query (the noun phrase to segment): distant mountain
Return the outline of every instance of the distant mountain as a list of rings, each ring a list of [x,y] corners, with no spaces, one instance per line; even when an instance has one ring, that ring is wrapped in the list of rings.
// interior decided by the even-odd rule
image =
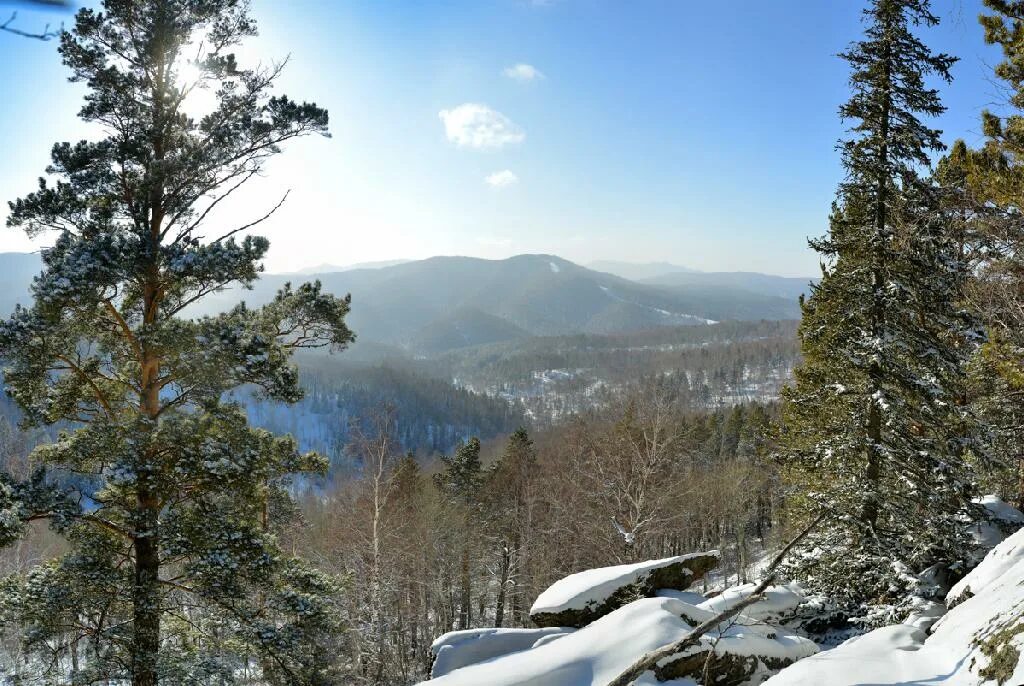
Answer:
[[[807,277],[784,277],[752,272],[675,272],[640,280],[642,283],[679,290],[700,287],[715,289],[731,289],[795,300],[802,294],[809,294],[811,282],[815,283],[820,279]]]
[[[289,273],[300,274],[316,274],[348,271],[358,269],[378,269],[402,264],[411,261],[404,259],[396,259],[392,260],[372,261],[355,263],[347,265],[335,265],[327,263],[305,268]]]
[[[463,257],[439,257],[390,265],[306,274],[266,274],[248,292],[236,287],[210,297],[194,314],[208,314],[225,310],[242,299],[253,306],[267,302],[284,283],[320,279],[326,290],[338,294],[352,293],[353,303],[349,323],[359,338],[355,349],[392,345],[415,354],[428,355],[465,347],[518,340],[536,336],[556,336],[583,333],[598,334],[647,330],[666,326],[699,325],[722,320],[794,319],[799,316],[795,295],[780,297],[761,287],[742,288],[725,282],[680,284],[659,276],[659,283],[639,283],[584,267],[552,255],[519,255],[502,261]],[[25,300],[31,276],[40,270],[37,255],[0,254],[1,285],[0,306],[8,313],[17,300]]]
[[[27,303],[29,295],[29,290],[33,277],[40,272],[42,267],[40,256],[34,253],[0,253],[0,317],[6,317],[14,308],[17,303]]]
[[[666,262],[655,262],[639,263],[609,260],[601,260],[588,263],[586,267],[593,270],[611,274],[634,281],[642,281],[676,273],[694,273],[698,271],[687,267]]]
[[[350,323],[362,340],[402,345],[409,350],[425,353],[528,336],[631,331],[670,325],[701,325],[716,319],[723,308],[707,307],[700,299],[683,297],[667,289],[639,284],[608,274],[593,271],[552,255],[520,255],[500,261],[465,257],[437,257],[383,268],[308,275],[323,282],[325,289],[338,294],[351,293],[354,300]],[[253,304],[264,302],[290,277],[283,275],[265,275],[250,293],[228,292],[219,294],[215,309],[222,309],[241,297]],[[779,303],[766,317],[775,319],[785,303]]]

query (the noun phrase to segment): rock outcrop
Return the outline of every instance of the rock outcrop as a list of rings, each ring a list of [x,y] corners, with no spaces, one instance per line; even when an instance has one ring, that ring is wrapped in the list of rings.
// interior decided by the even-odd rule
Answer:
[[[640,598],[654,597],[660,589],[684,590],[714,567],[720,561],[717,550],[631,564],[592,569],[565,577],[540,594],[530,611],[531,620],[540,627],[582,627]]]

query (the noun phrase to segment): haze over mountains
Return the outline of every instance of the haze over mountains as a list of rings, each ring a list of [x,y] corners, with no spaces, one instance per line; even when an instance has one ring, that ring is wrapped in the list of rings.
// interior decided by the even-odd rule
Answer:
[[[430,354],[477,345],[518,340],[536,336],[554,336],[583,333],[604,334],[652,329],[665,326],[700,325],[727,320],[745,321],[795,319],[799,317],[798,294],[806,291],[809,280],[745,273],[701,273],[665,263],[634,265],[607,262],[595,264],[605,270],[598,272],[553,255],[518,255],[501,261],[466,257],[436,257],[415,261],[400,261],[338,267],[327,265],[297,274],[265,274],[248,293],[235,287],[209,299],[201,315],[223,310],[243,299],[252,306],[267,302],[284,283],[317,278],[330,293],[352,293],[353,305],[349,320],[363,348],[369,343],[396,346],[416,354]],[[38,254],[0,253],[0,307],[6,313],[26,298],[28,283],[40,267]],[[620,277],[610,270],[633,274],[639,281]]]

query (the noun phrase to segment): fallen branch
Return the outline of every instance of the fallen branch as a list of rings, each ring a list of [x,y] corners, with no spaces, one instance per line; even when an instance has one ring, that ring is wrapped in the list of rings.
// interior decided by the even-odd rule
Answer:
[[[722,623],[741,613],[742,610],[763,598],[762,594],[775,579],[778,568],[792,549],[816,527],[827,515],[822,513],[785,546],[766,569],[763,579],[747,597],[710,619],[697,626],[676,642],[660,647],[644,655],[608,684],[608,686],[629,686],[645,672],[655,668],[661,660],[677,655],[698,644],[702,636]]]

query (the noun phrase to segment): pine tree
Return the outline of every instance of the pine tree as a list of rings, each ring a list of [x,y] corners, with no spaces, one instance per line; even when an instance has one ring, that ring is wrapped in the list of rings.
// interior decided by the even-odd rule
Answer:
[[[34,458],[47,467],[23,483],[6,478],[0,497],[0,543],[14,540],[31,520],[47,520],[68,539],[69,553],[4,586],[3,610],[24,624],[28,646],[77,658],[76,684],[128,680],[134,685],[231,683],[253,669],[268,683],[337,684],[335,582],[281,551],[274,531],[292,510],[286,491],[288,474],[325,470],[322,457],[300,454],[294,441],[249,427],[243,409],[224,400],[226,392],[245,384],[276,400],[293,402],[302,396],[291,352],[302,347],[344,348],[353,338],[344,321],[350,303],[321,292],[319,283],[284,288],[265,308],[237,307],[222,315],[191,319],[186,308],[231,284],[252,284],[269,242],[247,233],[263,219],[220,230],[207,219],[292,138],[327,132],[328,114],[318,106],[270,94],[280,68],[246,70],[238,65],[230,49],[256,32],[242,0],[105,0],[100,10],[82,9],[59,43],[63,62],[89,91],[79,115],[103,134],[96,140],[56,144],[38,190],[12,203],[8,225],[55,238],[42,255],[44,268],[33,284],[34,305],[0,325],[0,351],[8,393],[18,401],[30,423],[73,425],[56,442],[37,448]],[[185,111],[189,93],[198,88],[215,88],[216,107],[198,120]],[[198,80],[183,82],[186,54],[197,53]],[[72,488],[59,487],[61,474],[75,476]]]
[[[977,278],[972,290],[972,303],[979,311],[989,334],[974,364],[975,404],[991,429],[992,468],[986,471],[986,487],[1019,505],[1024,503],[1024,455],[1020,395],[1024,388],[1024,317],[1020,315],[1024,289],[1024,227],[1019,210],[1024,202],[1024,84],[1024,3],[1001,0],[985,0],[985,6],[994,13],[980,16],[986,43],[1000,46],[1004,59],[995,67],[995,76],[1005,82],[1010,114],[1004,117],[986,110],[981,117],[986,140],[979,149],[970,149],[959,140],[940,164],[937,172],[944,186],[954,193],[967,230],[979,235],[975,239],[982,248],[976,267]]]
[[[810,244],[822,257],[823,278],[804,304],[800,332],[803,360],[785,394],[783,456],[803,494],[793,503],[796,513],[832,512],[832,525],[808,542],[817,554],[802,560],[796,572],[852,603],[881,599],[909,576],[902,571],[918,571],[935,562],[954,563],[966,544],[960,518],[970,508],[973,483],[966,457],[975,428],[964,406],[964,371],[977,325],[959,307],[968,270],[937,189],[927,174],[930,152],[943,150],[939,132],[924,125],[920,118],[944,112],[937,92],[924,84],[929,75],[948,81],[955,58],[930,52],[913,31],[938,23],[926,0],[872,0],[866,10],[866,37],[841,55],[851,66],[852,98],[839,110],[843,119],[854,122],[848,139],[839,144],[847,176],[839,188],[827,236]]]

